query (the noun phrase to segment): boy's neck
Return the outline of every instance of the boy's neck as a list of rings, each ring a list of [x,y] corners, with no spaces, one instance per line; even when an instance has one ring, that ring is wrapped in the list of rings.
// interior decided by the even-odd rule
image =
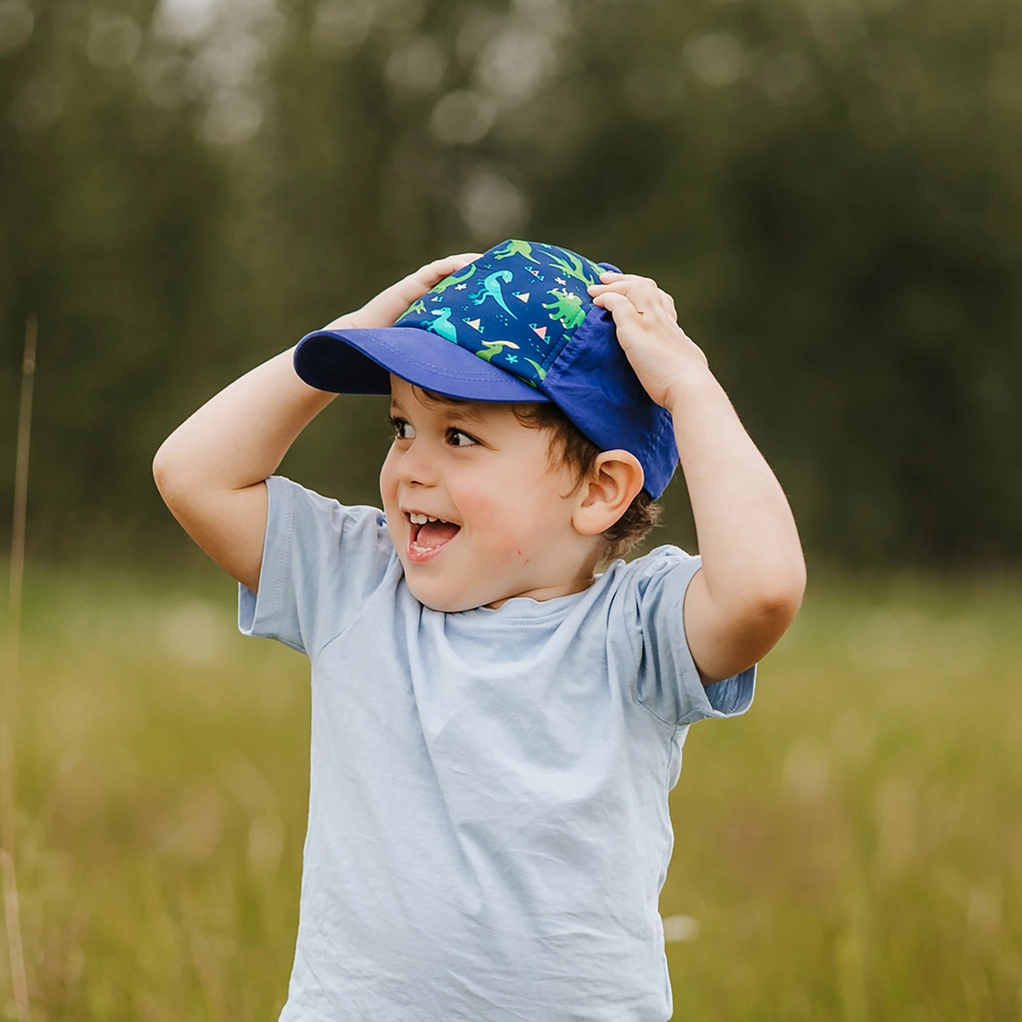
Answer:
[[[580,577],[565,585],[543,587],[526,592],[509,595],[501,599],[485,605],[486,609],[498,609],[510,599],[525,597],[540,602],[581,592],[590,587],[596,579],[591,573],[588,577]]]
[[[539,587],[518,593],[513,593],[485,605],[486,609],[497,609],[510,599],[524,597],[540,602],[581,592],[592,586],[595,580],[595,573],[604,552],[603,546],[594,544],[591,552],[580,566],[574,578],[564,583]]]

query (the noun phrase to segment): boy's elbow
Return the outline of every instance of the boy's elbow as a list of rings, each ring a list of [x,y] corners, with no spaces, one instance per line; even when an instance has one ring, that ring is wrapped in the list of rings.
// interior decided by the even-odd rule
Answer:
[[[155,454],[152,465],[153,478],[159,492],[165,497],[167,492],[171,488],[174,475],[173,458],[167,451],[167,445],[165,441]]]
[[[176,454],[171,437],[163,443],[154,456],[152,467],[153,476],[156,487],[166,503],[170,505],[175,495],[180,493],[187,488],[186,479],[186,463]]]
[[[772,593],[763,597],[758,608],[758,617],[769,625],[779,638],[794,620],[801,606],[805,586]]]
[[[807,573],[804,559],[801,555],[788,566],[786,571],[779,573],[776,586],[770,592],[771,601],[776,604],[779,610],[788,610],[793,618],[801,605],[807,582]]]
[[[153,478],[158,490],[162,493],[163,489],[163,485],[167,476],[167,471],[166,458],[163,452],[162,444],[153,458],[152,467]]]
[[[779,639],[794,620],[801,606],[806,586],[806,570],[804,561],[800,558],[797,563],[790,566],[786,571],[774,573],[768,582],[760,586],[752,597],[752,605],[749,609],[749,617],[759,622],[764,632],[769,633]]]
[[[805,584],[804,568],[783,579],[772,578],[769,585],[748,586],[739,598],[733,602],[716,608],[717,628],[710,631],[716,636],[716,656],[704,653],[701,662],[697,661],[704,685],[730,677],[759,662],[780,640],[793,622],[801,605]]]

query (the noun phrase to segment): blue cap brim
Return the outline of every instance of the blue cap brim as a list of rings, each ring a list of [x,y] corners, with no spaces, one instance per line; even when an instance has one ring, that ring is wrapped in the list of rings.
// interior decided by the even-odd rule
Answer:
[[[305,336],[296,346],[293,363],[297,374],[307,385],[326,392],[353,394],[390,394],[389,372],[434,393],[462,399],[497,402],[545,402],[549,400],[545,395],[467,350],[429,331],[411,327],[390,327],[316,331]]]

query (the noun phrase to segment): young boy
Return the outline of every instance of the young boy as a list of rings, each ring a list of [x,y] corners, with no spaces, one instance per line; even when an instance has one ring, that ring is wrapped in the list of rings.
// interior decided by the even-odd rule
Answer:
[[[240,628],[247,634],[273,637],[309,655],[312,663],[311,789],[296,954],[283,1020],[312,1022],[664,1022],[673,1011],[657,901],[673,846],[667,794],[678,779],[686,730],[697,719],[742,713],[751,702],[756,662],[778,641],[798,610],[806,576],[795,524],[781,488],[744,430],[700,349],[678,327],[673,300],[653,283],[553,246],[514,240],[486,252],[437,260],[238,380],[196,412],[161,447],[153,468],[169,509],[201,547],[240,583]],[[379,477],[383,509],[343,506],[272,474],[297,434],[337,393],[389,393],[395,438]],[[697,526],[701,560],[671,546],[595,571],[647,530],[680,454]]]

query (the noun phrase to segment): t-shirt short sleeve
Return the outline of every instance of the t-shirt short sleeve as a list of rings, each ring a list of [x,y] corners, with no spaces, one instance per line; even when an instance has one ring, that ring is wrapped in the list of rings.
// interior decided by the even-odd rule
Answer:
[[[707,717],[728,717],[743,713],[750,707],[754,694],[756,670],[755,665],[734,676],[707,686],[703,685],[689,649],[685,633],[683,607],[688,587],[701,565],[701,559],[672,546],[663,546],[640,559],[643,563],[636,579],[636,593],[638,624],[642,639],[641,661],[636,683],[636,698],[651,712],[666,723],[675,726],[687,725]]]
[[[364,605],[369,594],[381,584],[395,555],[381,510],[372,507],[343,505],[280,476],[267,478],[268,513],[258,593],[239,585],[239,629],[245,635],[273,638],[311,657],[346,627]]]

